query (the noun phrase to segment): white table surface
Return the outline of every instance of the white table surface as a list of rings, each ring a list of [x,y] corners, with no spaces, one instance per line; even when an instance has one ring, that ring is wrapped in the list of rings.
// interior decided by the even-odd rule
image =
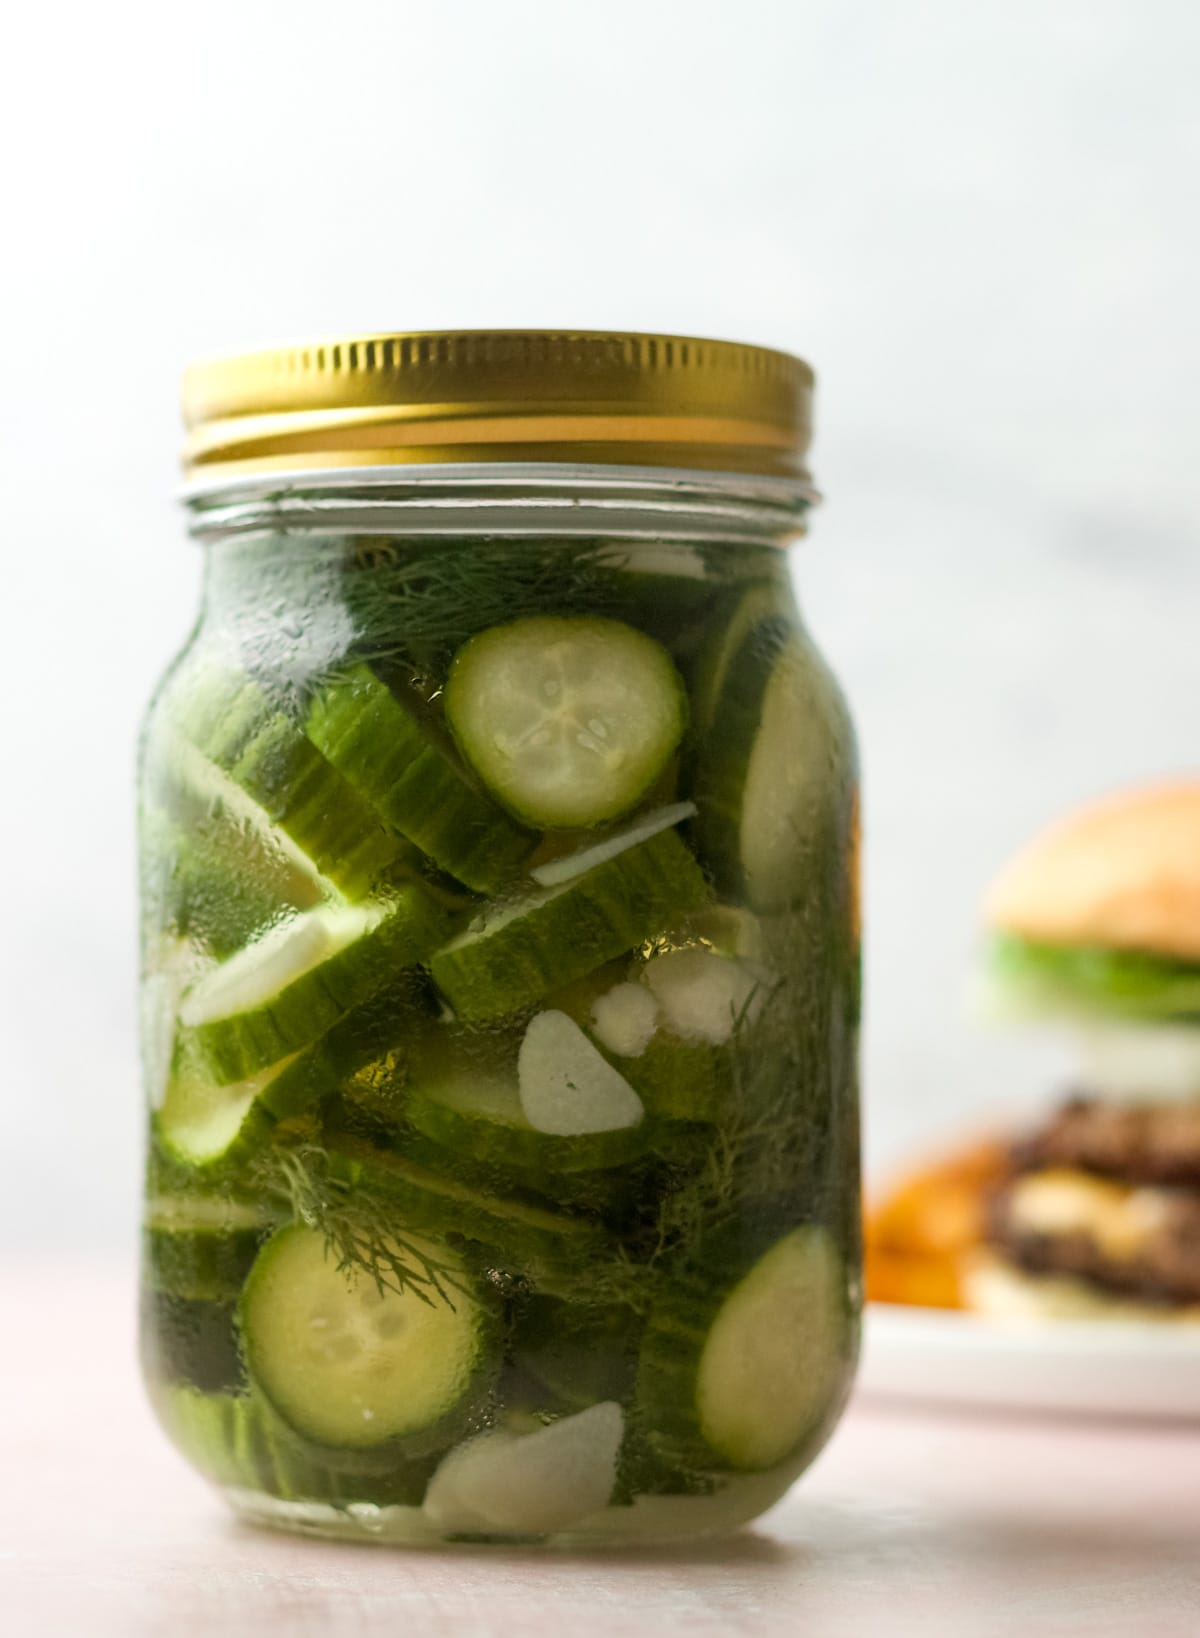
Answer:
[[[812,1638],[920,1633],[922,1638],[1065,1635],[1171,1638],[1200,1635],[1200,1428],[1049,1421],[992,1414],[950,1415],[857,1402],[812,1472],[753,1532],[691,1548],[596,1556],[549,1556],[491,1548],[425,1552],[318,1543],[241,1527],[167,1446],[143,1407],[133,1358],[133,1281],[121,1271],[47,1266],[0,1276],[0,1461],[0,1632],[7,1638],[208,1638],[372,1638],[376,1635],[546,1635],[799,1634]]]

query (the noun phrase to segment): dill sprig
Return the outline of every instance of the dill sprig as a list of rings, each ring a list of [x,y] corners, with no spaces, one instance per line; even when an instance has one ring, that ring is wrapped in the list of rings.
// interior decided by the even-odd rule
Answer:
[[[749,995],[734,1021],[728,1060],[731,1083],[727,1109],[713,1125],[695,1130],[648,1186],[639,1222],[627,1227],[609,1253],[574,1271],[558,1267],[539,1270],[535,1282],[540,1290],[587,1305],[624,1305],[639,1315],[649,1311],[680,1268],[694,1263],[711,1231],[765,1214],[820,1211],[833,1176],[829,1151],[831,1112],[822,1093],[832,997],[828,989],[796,981],[774,983]],[[396,1228],[393,1204],[368,1188],[331,1175],[326,1150],[309,1143],[273,1151],[263,1170],[264,1188],[285,1201],[296,1218],[321,1231],[339,1269],[366,1275],[380,1291],[411,1292],[427,1302],[441,1300],[453,1307],[455,1294],[467,1291],[459,1264]],[[798,917],[789,937],[807,945],[814,932]],[[773,961],[785,971],[813,972],[813,961]]]
[[[439,672],[456,647],[480,630],[530,614],[583,608],[604,613],[617,601],[617,584],[605,560],[612,549],[595,540],[534,546],[526,541],[400,547],[394,542],[372,541],[354,544],[342,563],[342,595],[358,630],[351,648],[356,659],[386,663],[403,656],[419,667]]]
[[[650,1268],[689,1254],[712,1229],[797,1192],[799,1181],[808,1181],[821,1134],[812,1097],[807,1095],[803,1024],[798,999],[791,984],[777,982],[749,994],[735,1019],[728,1058],[732,1087],[727,1109],[684,1176],[663,1195],[657,1212]]]
[[[396,540],[350,535],[312,540],[296,537],[281,551],[278,536],[227,543],[210,568],[210,599],[217,624],[283,710],[302,711],[314,681],[338,665],[360,661],[419,675],[435,688],[457,648],[479,631],[529,614],[579,612],[620,615],[629,592],[612,566],[612,544],[594,540]],[[288,643],[282,647],[263,611],[273,610]]]
[[[731,1084],[727,1108],[721,1118],[677,1151],[644,1220],[609,1255],[570,1275],[560,1270],[540,1284],[557,1296],[584,1303],[621,1303],[640,1315],[648,1312],[684,1266],[693,1265],[711,1233],[745,1219],[818,1203],[823,1185],[820,1158],[827,1143],[812,1066],[820,1060],[816,1037],[825,1014],[821,997],[799,995],[795,984],[771,982],[749,994],[734,1020],[729,1057]]]
[[[432,1307],[436,1299],[454,1309],[454,1292],[464,1297],[471,1293],[459,1266],[438,1256],[428,1245],[417,1242],[396,1229],[388,1204],[360,1185],[351,1185],[329,1174],[327,1153],[315,1144],[273,1150],[260,1166],[260,1181],[266,1191],[284,1199],[295,1219],[324,1233],[327,1254],[336,1258],[338,1271],[366,1275],[382,1296],[385,1290],[401,1295],[408,1292]]]
[[[590,1260],[576,1271],[558,1267],[540,1270],[537,1280],[538,1291],[589,1307],[626,1307],[636,1314],[645,1315],[653,1305],[657,1288],[657,1271],[644,1261],[639,1261],[625,1245],[618,1243],[606,1256]]]

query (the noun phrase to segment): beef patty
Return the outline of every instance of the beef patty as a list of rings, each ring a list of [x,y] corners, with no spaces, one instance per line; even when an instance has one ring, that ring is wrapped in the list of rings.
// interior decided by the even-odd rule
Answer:
[[[1014,1146],[1014,1163],[1018,1170],[1029,1171],[1053,1167],[1078,1169],[1134,1183],[1176,1185],[1200,1187],[1200,1100],[1175,1104],[1117,1104],[1081,1094],[1072,1097],[1041,1128]]]
[[[1126,1190],[1109,1185],[1111,1198],[1082,1211],[1029,1210],[1033,1186],[1061,1186],[1068,1173],[1045,1173],[1019,1178],[992,1201],[990,1239],[1019,1267],[1031,1273],[1068,1275],[1086,1280],[1100,1288],[1148,1302],[1172,1306],[1200,1302],[1200,1190],[1169,1188]],[[1084,1196],[1090,1180],[1076,1176],[1076,1185]]]

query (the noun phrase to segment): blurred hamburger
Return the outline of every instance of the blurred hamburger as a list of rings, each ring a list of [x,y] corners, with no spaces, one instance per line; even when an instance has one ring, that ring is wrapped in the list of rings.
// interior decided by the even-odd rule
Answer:
[[[964,1272],[964,1301],[975,1310],[1005,1316],[1200,1319],[1200,779],[1127,792],[1078,811],[1036,838],[1004,871],[987,897],[985,912],[991,931],[990,969],[995,992],[1008,1013],[1068,1025],[1079,1045],[1078,1084],[1045,1123],[1014,1147],[1009,1175],[993,1191],[985,1235],[989,1247]]]

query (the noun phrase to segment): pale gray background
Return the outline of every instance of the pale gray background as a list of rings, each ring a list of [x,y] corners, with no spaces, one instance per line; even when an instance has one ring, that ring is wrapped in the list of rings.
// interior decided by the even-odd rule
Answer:
[[[1041,1053],[981,1035],[962,1005],[980,891],[1009,849],[1061,805],[1123,779],[1200,765],[1198,216],[1200,12],[1189,0],[745,0],[735,4],[326,3],[211,0],[203,6],[77,3],[20,9],[7,23],[0,139],[5,175],[3,425],[3,972],[0,986],[5,1174],[0,1234],[28,1246],[70,1239],[115,1248],[131,1244],[140,1124],[133,1037],[131,763],[140,702],[190,622],[199,566],[174,517],[177,373],[189,355],[349,328],[534,325],[661,328],[753,340],[801,350],[820,372],[816,472],[830,500],[795,565],[814,627],[845,680],[860,721],[867,779],[869,960],[868,1149],[875,1163],[1039,1086]]]

